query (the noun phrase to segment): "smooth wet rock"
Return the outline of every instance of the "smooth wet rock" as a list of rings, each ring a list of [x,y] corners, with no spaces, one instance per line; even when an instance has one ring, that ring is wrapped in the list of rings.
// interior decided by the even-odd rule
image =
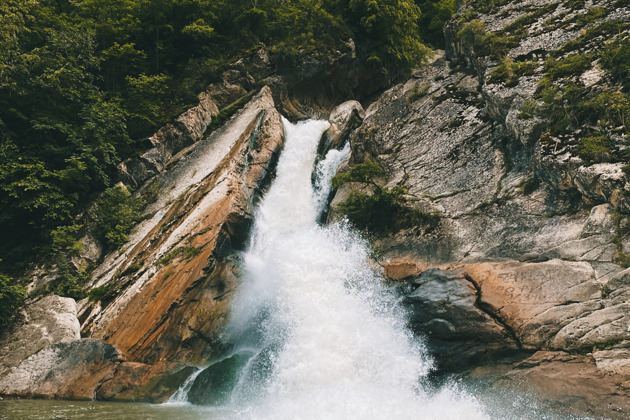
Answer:
[[[478,291],[472,282],[465,278],[464,273],[460,271],[444,271],[437,269],[431,269],[410,280],[414,288],[412,292],[405,295],[405,303],[411,307],[410,325],[413,330],[427,337],[427,344],[431,353],[437,358],[440,369],[448,369],[466,367],[484,360],[490,360],[498,356],[511,353],[518,349],[518,344],[507,329],[479,307],[478,303],[479,297]]]

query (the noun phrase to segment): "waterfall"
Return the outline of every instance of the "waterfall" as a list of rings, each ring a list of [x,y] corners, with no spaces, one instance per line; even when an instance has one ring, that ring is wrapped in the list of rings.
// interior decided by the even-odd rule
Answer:
[[[229,332],[238,346],[260,349],[243,368],[229,403],[242,419],[486,419],[475,399],[462,391],[449,388],[434,393],[423,385],[423,378],[432,370],[432,363],[421,342],[406,329],[406,316],[397,295],[383,285],[382,280],[369,265],[370,245],[343,222],[327,226],[318,225],[317,220],[325,205],[332,175],[349,150],[332,151],[314,168],[318,141],[330,124],[322,121],[308,121],[294,124],[285,121],[286,145],[278,163],[277,176],[258,209],[249,248],[243,257],[244,279],[233,304]],[[316,181],[311,181],[315,169]]]

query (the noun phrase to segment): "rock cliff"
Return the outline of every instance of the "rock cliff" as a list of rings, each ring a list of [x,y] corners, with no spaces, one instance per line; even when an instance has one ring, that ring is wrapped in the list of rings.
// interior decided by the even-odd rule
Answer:
[[[462,9],[446,27],[447,49],[428,66],[415,71],[412,78],[389,89],[367,108],[362,125],[350,135],[352,153],[349,166],[373,160],[386,172],[385,188],[403,187],[405,205],[439,217],[439,224],[430,230],[420,224],[372,236],[386,274],[401,287],[412,312],[411,327],[426,337],[442,369],[456,370],[479,363],[497,363],[503,356],[532,357],[516,366],[500,382],[525,384],[543,395],[579,401],[576,412],[621,419],[629,413],[627,354],[630,344],[630,313],[627,298],[630,288],[626,267],[628,204],[629,181],[624,169],[625,129],[607,121],[570,121],[560,128],[558,116],[546,111],[548,88],[558,95],[574,84],[582,97],[600,98],[608,92],[624,92],[623,86],[601,67],[608,41],[626,38],[630,12],[627,3],[610,1],[571,2],[530,0],[494,2]],[[331,204],[331,219],[341,212],[340,204],[356,191],[370,194],[371,186],[353,181],[341,186]],[[608,151],[596,157],[585,153],[593,132],[607,132]],[[577,380],[571,369],[591,372],[580,377],[584,384],[571,389]],[[578,115],[564,98],[566,114],[575,119]],[[545,370],[558,371],[541,387]],[[564,64],[562,77],[558,76],[556,63]],[[582,66],[567,65],[579,59],[585,61]],[[563,364],[567,369],[567,379],[562,379]]]

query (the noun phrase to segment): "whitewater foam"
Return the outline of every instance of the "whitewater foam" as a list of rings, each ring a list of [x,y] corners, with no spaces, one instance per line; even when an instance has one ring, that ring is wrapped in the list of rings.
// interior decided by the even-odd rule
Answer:
[[[433,365],[421,341],[406,328],[406,315],[397,295],[383,285],[382,278],[369,266],[370,246],[344,222],[326,226],[317,225],[317,220],[327,203],[331,179],[338,165],[349,153],[348,146],[341,151],[332,151],[314,168],[318,141],[330,124],[320,121],[307,121],[293,125],[285,120],[286,144],[278,164],[277,177],[264,198],[257,213],[250,246],[244,257],[244,279],[232,308],[230,329],[237,342],[260,347],[259,357],[243,371],[232,400],[241,417],[259,419],[480,419],[486,418],[474,397],[456,388],[445,388],[433,395],[421,384]],[[257,363],[268,368],[264,374],[256,374]],[[314,169],[317,180],[310,182]]]

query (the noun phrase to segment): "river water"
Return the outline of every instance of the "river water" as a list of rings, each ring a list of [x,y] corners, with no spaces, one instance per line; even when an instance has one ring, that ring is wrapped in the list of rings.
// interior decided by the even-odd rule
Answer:
[[[406,313],[397,295],[385,287],[368,262],[371,252],[369,244],[345,224],[322,225],[317,222],[325,208],[332,175],[349,150],[332,151],[316,165],[318,141],[330,124],[322,121],[309,121],[291,124],[285,120],[286,144],[278,164],[277,176],[258,209],[249,247],[242,257],[243,281],[233,303],[231,321],[226,333],[235,344],[235,354],[248,354],[235,373],[229,390],[216,390],[226,397],[214,408],[185,404],[197,378],[192,378],[168,404],[157,405],[89,402],[11,401],[0,402],[0,418],[59,419],[89,418],[114,419],[311,419],[315,420],[380,419],[426,419],[453,420],[560,418],[544,414],[532,400],[510,396],[475,392],[454,380],[437,387],[428,385],[427,377],[434,365],[420,338],[413,336],[406,327]]]

